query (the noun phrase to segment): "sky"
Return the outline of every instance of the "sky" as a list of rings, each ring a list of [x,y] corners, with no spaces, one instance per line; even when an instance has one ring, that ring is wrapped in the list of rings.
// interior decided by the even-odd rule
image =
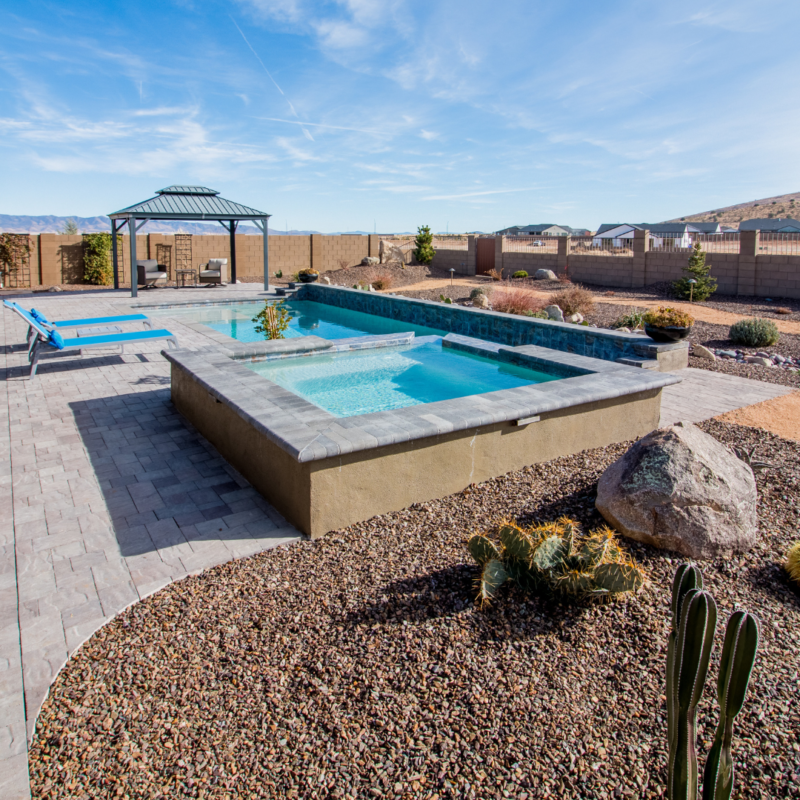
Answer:
[[[271,226],[280,229],[409,231],[427,223],[435,231],[491,231],[517,224],[556,223],[595,229],[603,222],[654,222],[800,189],[800,49],[795,38],[800,20],[799,0],[671,0],[524,0],[330,0],[171,0],[36,2],[0,0],[0,214],[96,216],[124,208],[171,184],[206,185],[229,198],[272,214]]]

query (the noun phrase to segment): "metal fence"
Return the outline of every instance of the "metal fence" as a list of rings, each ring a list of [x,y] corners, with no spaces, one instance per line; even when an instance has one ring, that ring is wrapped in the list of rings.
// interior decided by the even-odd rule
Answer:
[[[453,235],[451,236],[435,236],[433,239],[433,245],[434,249],[451,250],[459,250],[468,251],[468,237],[460,235]]]
[[[738,232],[731,233],[728,232],[719,234],[692,234],[692,243],[700,242],[703,250],[708,253],[717,253],[738,254],[740,251],[740,236]]]
[[[579,239],[575,238],[571,239],[569,253],[575,255],[618,256],[632,256],[632,239],[628,238],[604,238],[582,237]]]
[[[503,236],[502,252],[519,252],[537,254],[557,254],[558,250],[558,237]]]
[[[800,234],[794,233],[783,233],[761,232],[759,238],[758,255],[800,255]]]

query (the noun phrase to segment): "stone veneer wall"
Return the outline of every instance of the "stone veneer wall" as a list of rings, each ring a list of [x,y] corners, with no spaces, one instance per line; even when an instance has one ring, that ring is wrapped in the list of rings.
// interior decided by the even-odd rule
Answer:
[[[656,358],[655,352],[686,349],[686,343],[658,345],[645,337],[594,329],[568,323],[526,318],[493,312],[464,308],[454,305],[391,296],[384,294],[313,284],[304,284],[296,297],[362,312],[510,346],[534,345],[579,355],[613,361],[622,358]]]

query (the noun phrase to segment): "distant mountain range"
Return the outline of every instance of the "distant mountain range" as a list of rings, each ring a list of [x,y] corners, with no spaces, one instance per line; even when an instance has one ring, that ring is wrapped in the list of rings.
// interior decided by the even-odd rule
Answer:
[[[720,222],[735,228],[741,222],[751,219],[776,218],[797,218],[800,213],[800,192],[797,192],[743,203],[673,219],[667,222]]]

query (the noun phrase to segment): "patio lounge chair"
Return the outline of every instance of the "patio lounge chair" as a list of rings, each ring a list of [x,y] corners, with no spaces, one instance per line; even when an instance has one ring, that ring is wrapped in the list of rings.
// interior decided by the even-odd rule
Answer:
[[[119,345],[122,350],[127,343],[166,339],[169,348],[178,347],[177,338],[167,329],[135,331],[126,333],[116,333],[108,335],[93,335],[64,339],[57,330],[48,330],[28,312],[13,303],[13,308],[29,325],[35,332],[34,341],[29,353],[29,359],[31,366],[29,377],[33,378],[36,374],[39,356],[43,352],[62,351],[60,352],[79,351],[82,355],[84,349],[93,349]]]
[[[202,284],[222,285],[226,280],[227,264],[227,259],[216,258],[218,259],[209,259],[208,264],[200,265],[199,276],[199,282]]]
[[[158,264],[157,260],[153,259],[137,260],[137,281],[138,285],[148,288],[155,288],[157,283],[166,284],[167,277],[167,273],[165,268]]]

